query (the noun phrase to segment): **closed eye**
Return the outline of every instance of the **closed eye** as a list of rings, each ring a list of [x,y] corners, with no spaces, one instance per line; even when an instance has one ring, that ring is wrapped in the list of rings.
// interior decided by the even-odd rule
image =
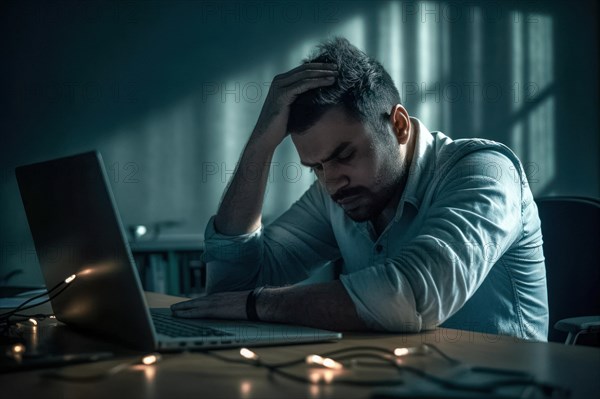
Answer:
[[[338,156],[337,159],[337,160],[342,161],[347,161],[351,159],[352,159],[355,154],[355,151],[352,151],[346,155],[342,156]]]
[[[336,157],[335,160],[339,162],[346,162],[350,160],[354,157],[356,151],[352,151],[346,155]],[[323,170],[323,168],[322,164],[318,164],[313,166],[309,167],[312,173],[319,172]]]
[[[325,162],[328,162],[332,160],[333,160],[337,162],[341,162],[344,163],[350,161],[354,156],[356,152],[357,151],[353,150],[349,152],[348,151],[347,155],[339,155],[336,157]],[[323,164],[317,164],[310,166],[303,163],[303,165],[308,166],[310,170],[311,173],[319,172],[323,170]]]

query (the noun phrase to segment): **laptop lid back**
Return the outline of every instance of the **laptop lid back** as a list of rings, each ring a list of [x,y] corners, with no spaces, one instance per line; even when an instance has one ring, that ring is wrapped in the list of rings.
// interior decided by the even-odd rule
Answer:
[[[18,167],[15,172],[38,258],[48,290],[72,274],[77,276],[65,291],[52,300],[52,306],[57,318],[68,325],[102,334],[119,340],[141,350],[150,350],[156,348],[157,342],[140,281],[128,245],[99,152],[89,152],[64,158]]]

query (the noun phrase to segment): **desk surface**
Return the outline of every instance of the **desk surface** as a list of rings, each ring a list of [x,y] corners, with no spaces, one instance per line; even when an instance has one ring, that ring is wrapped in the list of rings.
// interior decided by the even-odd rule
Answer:
[[[369,397],[374,389],[370,387],[352,387],[334,384],[309,384],[291,381],[278,376],[270,376],[267,370],[247,365],[226,363],[202,353],[164,354],[161,362],[153,366],[133,365],[110,377],[93,382],[68,382],[42,378],[41,374],[48,370],[21,371],[0,375],[0,387],[3,392],[10,392],[12,397],[33,397],[90,398],[125,397],[132,398],[225,397],[229,398],[298,397]],[[458,330],[440,329],[419,334],[407,335],[366,334],[346,334],[342,342],[257,348],[256,352],[267,362],[280,362],[304,357],[308,355],[361,345],[374,345],[390,349],[415,346],[425,343],[434,345],[453,357],[472,365],[479,365],[531,372],[539,380],[570,388],[572,398],[592,398],[600,389],[598,370],[600,363],[600,349],[585,347],[568,347],[560,344],[527,342],[508,337],[495,336]],[[97,374],[127,360],[136,359],[136,355],[94,363],[69,366],[61,372],[79,375]],[[406,362],[427,371],[439,369],[440,359],[433,356],[414,356]],[[368,368],[360,371],[359,378],[404,378],[396,370]],[[147,293],[148,301],[151,307],[165,307],[182,299],[163,295]],[[301,365],[289,371],[308,378],[319,376],[326,378],[323,370]],[[240,360],[238,350],[229,349],[217,351],[220,355]],[[356,376],[357,369],[337,371],[335,378]],[[95,346],[89,350],[98,350]]]

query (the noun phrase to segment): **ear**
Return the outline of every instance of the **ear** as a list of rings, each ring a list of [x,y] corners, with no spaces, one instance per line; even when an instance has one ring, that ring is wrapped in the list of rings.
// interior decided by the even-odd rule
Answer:
[[[399,144],[405,144],[409,141],[411,127],[411,123],[409,115],[406,109],[400,104],[395,104],[390,113],[390,121],[392,126],[393,132]]]

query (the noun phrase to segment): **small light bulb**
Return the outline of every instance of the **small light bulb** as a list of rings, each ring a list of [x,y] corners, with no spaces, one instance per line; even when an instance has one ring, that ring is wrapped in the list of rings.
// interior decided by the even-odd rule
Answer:
[[[342,369],[343,367],[343,365],[342,364],[337,362],[334,360],[329,358],[325,358],[323,361],[323,366],[330,369]]]
[[[429,353],[429,349],[427,345],[425,344],[424,344],[417,347],[400,348],[396,348],[394,351],[394,355],[398,357],[409,355],[425,355]]]
[[[323,359],[321,356],[314,354],[312,355],[307,356],[306,361],[307,364],[315,364],[322,365],[323,363]]]
[[[33,318],[29,318],[29,322],[32,323],[33,326],[37,326],[38,324],[37,320]]]
[[[306,363],[309,364],[314,364],[323,366],[327,368],[334,369],[339,369],[343,368],[342,364],[341,364],[330,358],[324,358],[318,355],[313,354],[306,357]]]
[[[24,353],[26,348],[25,347],[23,344],[16,344],[12,346],[11,350],[13,354],[20,354]]]
[[[160,355],[158,354],[149,354],[151,355],[147,355],[142,358],[142,363],[145,365],[151,365],[157,363],[160,359]]]
[[[394,351],[394,355],[400,357],[400,356],[404,356],[408,354],[410,352],[408,348],[396,348]]]
[[[245,358],[249,360],[254,360],[258,359],[258,356],[252,351],[246,348],[241,348],[240,351],[240,355]]]
[[[147,230],[146,226],[142,225],[138,225],[135,229],[135,235],[138,237],[144,236],[147,232]]]
[[[72,282],[76,277],[76,275],[74,274],[70,276],[63,281],[67,284],[68,284]]]

